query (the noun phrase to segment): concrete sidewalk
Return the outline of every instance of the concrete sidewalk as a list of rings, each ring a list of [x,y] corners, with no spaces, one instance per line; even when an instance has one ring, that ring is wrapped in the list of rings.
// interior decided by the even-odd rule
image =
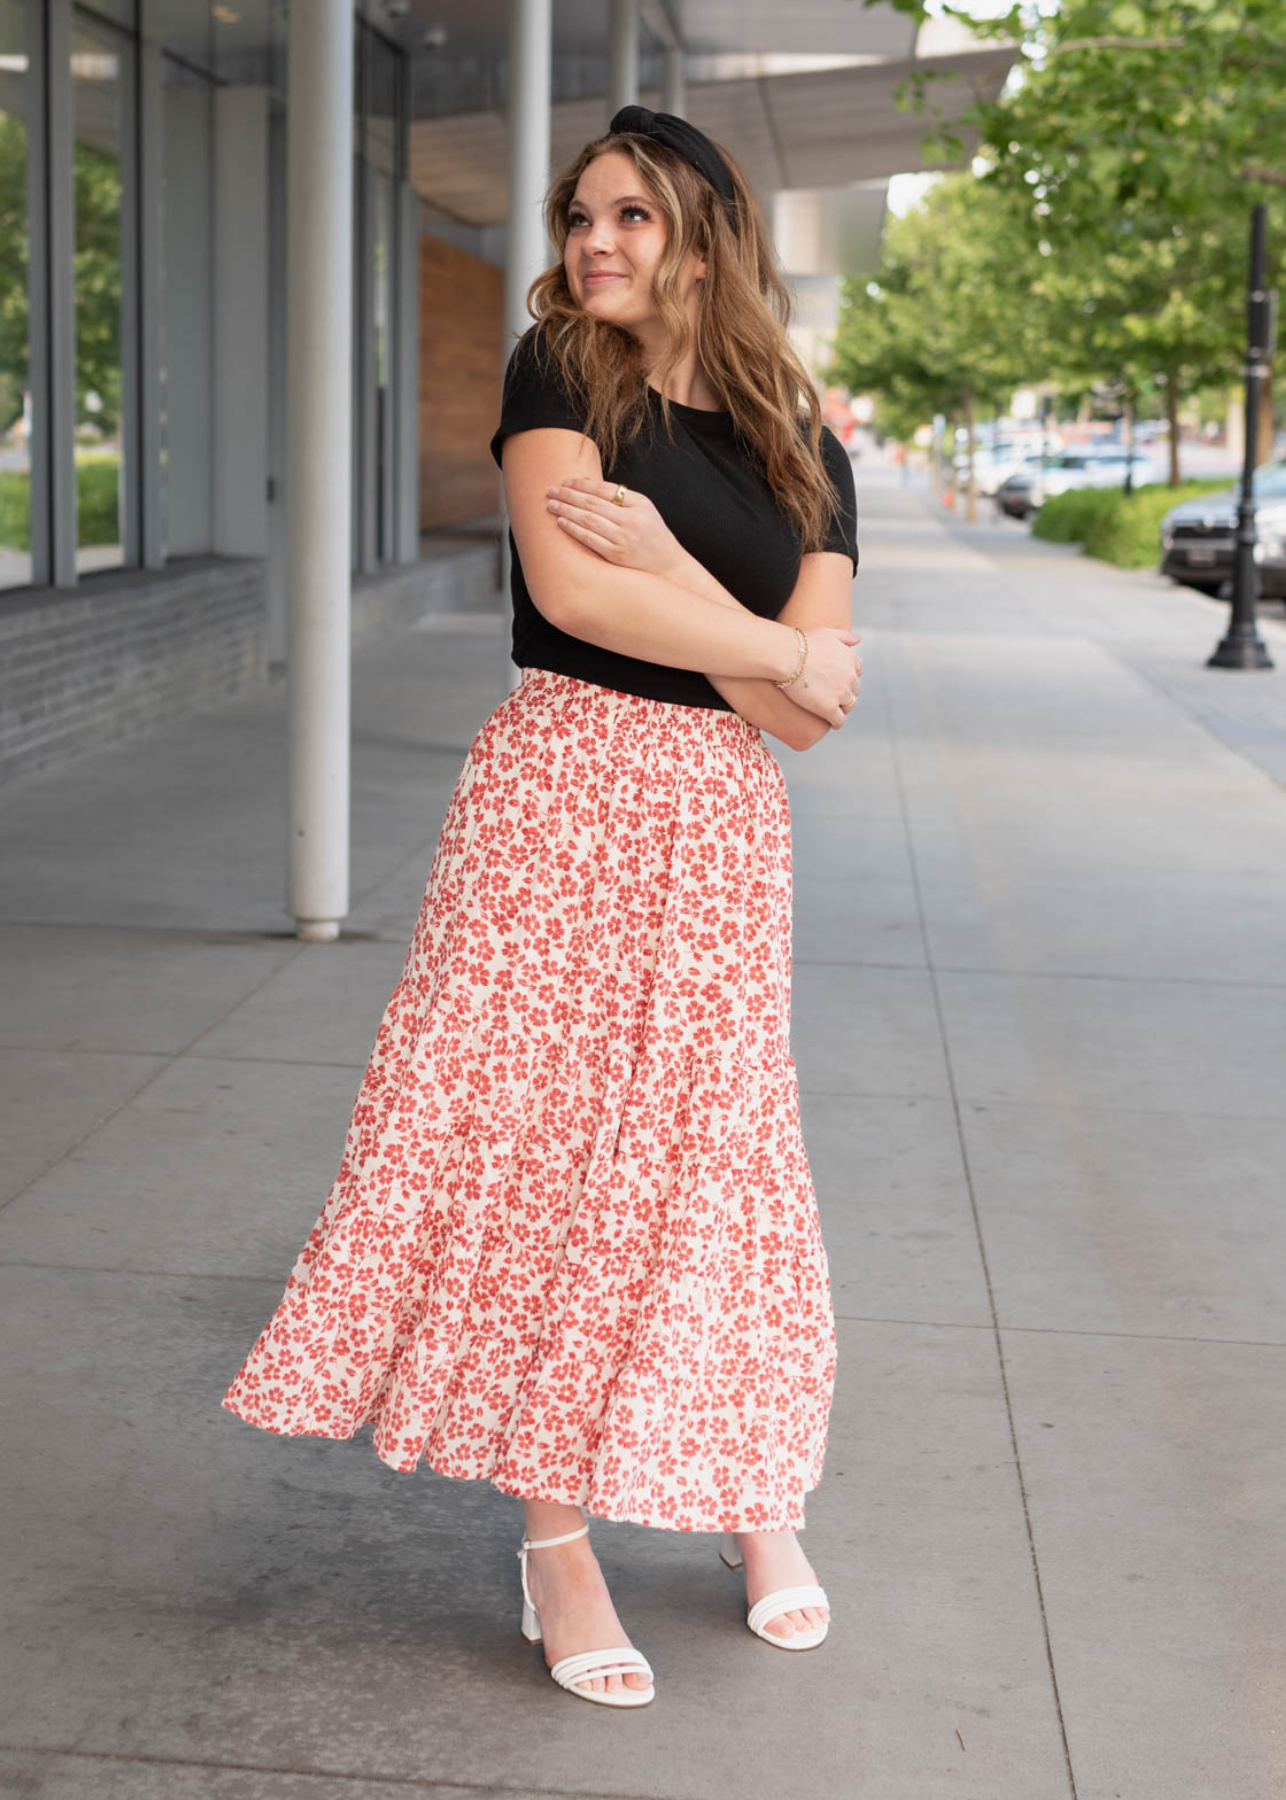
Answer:
[[[1206,671],[1227,608],[998,527],[947,528],[912,489],[857,467],[864,558],[854,609],[867,674],[847,728],[803,757],[784,750],[795,832],[794,1046],[840,1321],[841,1363],[825,1479],[810,1499],[807,1546],[835,1610],[824,1649],[787,1658],[745,1632],[739,1579],[718,1563],[714,1538],[596,1522],[593,1537],[623,1619],[658,1671],[658,1702],[636,1714],[610,1713],[561,1694],[517,1629],[519,1507],[487,1486],[386,1470],[366,1444],[270,1438],[220,1411],[220,1395],[270,1310],[334,1172],[357,1080],[405,952],[447,800],[471,735],[500,697],[498,617],[447,617],[358,646],[355,684],[354,907],[339,944],[299,945],[283,912],[282,699],[263,699],[0,794],[4,1177],[0,1324],[9,1408],[0,1492],[9,1588],[0,1672],[0,1792],[51,1800],[375,1800],[382,1795],[801,1800],[1269,1800],[1286,1792],[1286,687],[1286,626],[1265,616],[1274,672]]]

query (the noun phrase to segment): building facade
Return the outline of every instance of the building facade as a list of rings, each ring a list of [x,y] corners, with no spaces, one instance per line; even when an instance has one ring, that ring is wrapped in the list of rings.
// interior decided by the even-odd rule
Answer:
[[[35,771],[282,677],[290,662],[288,194],[306,190],[310,170],[289,164],[289,45],[306,51],[325,20],[352,29],[351,350],[333,369],[300,356],[305,381],[348,381],[352,408],[345,433],[352,623],[410,617],[436,604],[495,604],[501,497],[488,447],[518,292],[548,246],[531,228],[541,185],[511,151],[520,118],[546,172],[573,154],[626,98],[682,111],[738,155],[793,262],[808,347],[823,339],[837,276],[875,254],[888,175],[919,165],[917,125],[896,111],[896,86],[933,45],[892,8],[815,0],[794,20],[766,0],[730,10],[712,0],[237,0],[0,0],[0,779]],[[959,51],[935,58],[968,91],[1003,79],[1008,53]]]

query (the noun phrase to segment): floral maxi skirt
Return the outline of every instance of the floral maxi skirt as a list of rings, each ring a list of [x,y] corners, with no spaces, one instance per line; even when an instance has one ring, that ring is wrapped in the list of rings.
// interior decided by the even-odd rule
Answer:
[[[229,1411],[270,1432],[346,1438],[371,1423],[375,1453],[392,1468],[487,1480],[504,1492],[583,1506],[597,1516],[681,1530],[763,1530],[802,1526],[804,1495],[820,1478],[835,1371],[835,1338],[828,1269],[800,1124],[795,1064],[790,1053],[791,827],[784,776],[758,730],[732,712],[661,702],[530,667],[475,735],[449,802],[402,975],[388,1002],[356,1097],[337,1176],[276,1309],[221,1401]]]

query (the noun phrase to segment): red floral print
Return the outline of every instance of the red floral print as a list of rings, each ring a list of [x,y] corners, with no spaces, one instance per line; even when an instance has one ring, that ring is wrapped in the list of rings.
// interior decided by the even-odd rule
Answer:
[[[371,1423],[375,1453],[393,1469],[488,1481],[504,1492],[577,1505],[607,1519],[698,1531],[798,1528],[821,1472],[837,1358],[828,1269],[800,1124],[796,1070],[790,1051],[791,829],[784,776],[758,730],[732,712],[666,703],[530,667],[474,737],[450,800],[401,978],[387,1004],[352,1111],[337,1178],[291,1272],[281,1301],[221,1401],[229,1411],[273,1433],[349,1438]]]

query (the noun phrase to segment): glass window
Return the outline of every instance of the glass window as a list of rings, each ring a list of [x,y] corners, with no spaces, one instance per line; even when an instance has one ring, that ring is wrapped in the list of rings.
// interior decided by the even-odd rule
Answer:
[[[367,50],[367,106],[365,126],[365,158],[371,168],[396,179],[399,173],[398,94],[401,58],[392,45],[378,34],[369,30],[365,33]]]
[[[124,30],[133,30],[135,22],[135,0],[87,0],[84,10],[101,14]]]
[[[284,92],[286,12],[285,0],[235,0],[235,4],[209,4],[209,0],[142,0],[142,34],[177,58],[219,79],[237,85],[269,85]]]
[[[364,24],[358,35],[356,140],[362,160],[356,199],[356,258],[364,277],[359,283],[354,323],[361,349],[355,360],[356,463],[354,551],[359,566],[395,560],[396,436],[393,398],[396,318],[396,259],[395,226],[396,186],[403,168],[402,93],[403,59],[394,46]]]
[[[27,267],[28,258],[26,98],[28,93],[25,9],[19,0],[0,0],[0,588],[29,584],[32,578],[31,539],[31,398],[29,378]]]
[[[393,442],[392,377],[394,180],[397,168],[397,97],[400,58],[392,46],[375,32],[367,32],[368,64],[365,158],[370,174],[367,254],[370,259],[370,377],[372,384],[373,543],[377,562],[392,560]]]
[[[375,534],[377,558],[381,563],[395,558],[392,525],[394,471],[393,466],[392,330],[393,321],[392,265],[393,261],[393,182],[385,175],[374,176],[371,255],[373,260],[372,345],[372,375],[375,393]]]
[[[162,60],[162,120],[164,156],[161,178],[161,286],[159,363],[162,544],[167,557],[207,553],[212,549],[213,423],[212,351],[212,91],[204,76],[166,56]]]
[[[124,558],[122,319],[123,298],[122,259],[123,152],[125,143],[123,41],[77,12],[71,46],[74,142],[75,397],[77,536],[76,566],[79,573],[123,564]]]
[[[206,72],[213,72],[215,57],[213,38],[215,24],[214,13],[227,12],[228,8],[212,8],[202,0],[143,0],[142,17],[142,34],[176,57]]]

